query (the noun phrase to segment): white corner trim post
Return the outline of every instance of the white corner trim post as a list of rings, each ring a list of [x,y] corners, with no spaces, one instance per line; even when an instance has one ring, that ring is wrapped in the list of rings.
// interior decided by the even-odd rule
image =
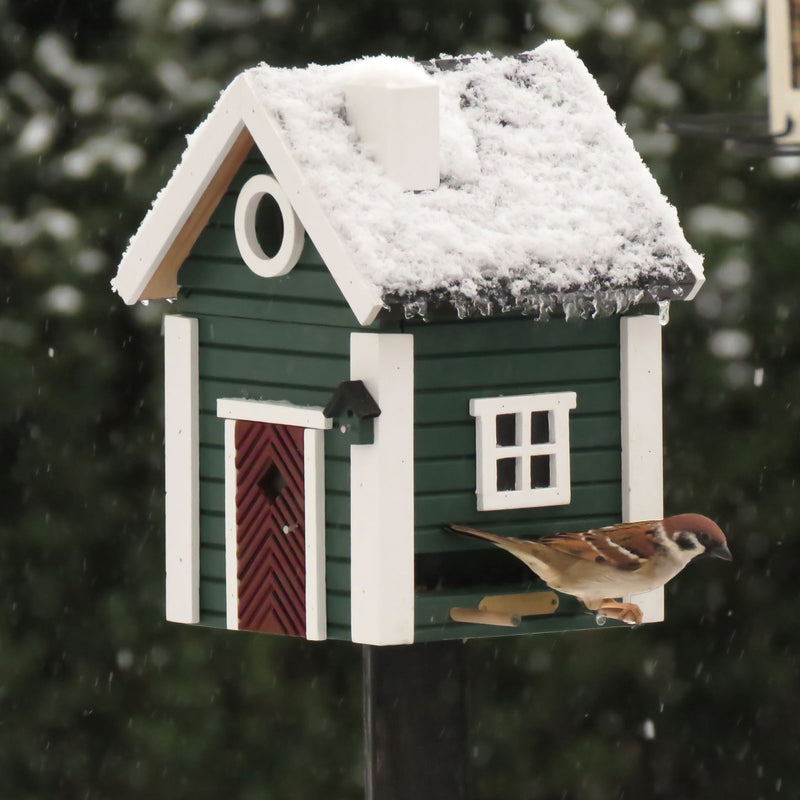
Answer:
[[[661,335],[662,328],[656,315],[621,317],[621,360],[622,476],[622,514],[624,522],[657,519],[663,518],[662,364]],[[664,587],[630,598],[643,610],[645,622],[655,622],[664,620]]]
[[[166,539],[166,618],[173,622],[199,623],[199,461],[198,328],[196,319],[171,314],[164,319],[165,360],[165,485]]]
[[[362,381],[381,409],[381,414],[374,420],[374,444],[351,445],[351,609],[352,641],[365,644],[384,645],[412,643],[414,638],[414,372],[413,335],[406,334],[352,333],[351,338],[351,379]]]

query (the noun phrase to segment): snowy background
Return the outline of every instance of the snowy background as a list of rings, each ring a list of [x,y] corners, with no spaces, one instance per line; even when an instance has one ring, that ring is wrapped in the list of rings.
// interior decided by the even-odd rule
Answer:
[[[665,333],[666,510],[704,512],[728,531],[735,564],[703,563],[688,570],[667,588],[667,623],[642,629],[470,643],[472,788],[475,800],[723,797],[746,800],[800,796],[800,693],[798,689],[800,529],[800,160],[742,157],[726,152],[718,142],[676,138],[658,125],[670,114],[766,110],[762,4],[753,0],[542,0],[538,2],[367,0],[342,8],[309,0],[90,0],[0,0],[0,488],[0,784],[3,797],[79,799],[161,797],[359,798],[363,796],[360,652],[347,644],[316,645],[163,624],[163,549],[160,306],[126,308],[107,288],[121,252],[185,147],[185,140],[235,73],[263,61],[279,66],[337,62],[376,53],[431,58],[443,53],[516,53],[557,37],[579,52],[678,214],[691,245],[705,255],[706,285],[694,303],[676,305]]]

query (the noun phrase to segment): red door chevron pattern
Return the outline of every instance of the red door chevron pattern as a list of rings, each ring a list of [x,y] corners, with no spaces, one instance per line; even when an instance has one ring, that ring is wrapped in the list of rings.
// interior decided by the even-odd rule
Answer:
[[[238,600],[239,629],[305,636],[306,626],[305,597],[305,536],[303,428],[238,420],[235,427]]]

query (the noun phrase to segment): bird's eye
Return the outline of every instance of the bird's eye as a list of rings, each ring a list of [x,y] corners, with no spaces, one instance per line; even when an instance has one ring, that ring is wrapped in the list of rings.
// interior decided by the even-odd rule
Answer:
[[[709,542],[709,537],[707,533],[702,531],[697,534],[697,538],[700,544],[707,548]]]

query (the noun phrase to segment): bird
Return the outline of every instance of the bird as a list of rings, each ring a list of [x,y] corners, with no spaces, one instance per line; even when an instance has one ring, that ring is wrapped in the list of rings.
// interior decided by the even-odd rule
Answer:
[[[552,589],[576,597],[591,611],[595,612],[599,625],[608,617],[636,626],[643,621],[643,613],[635,603],[620,601],[616,599],[659,588],[679,573],[689,563],[705,555],[732,561],[725,534],[713,520],[697,513],[684,513],[657,520],[622,523],[578,533],[560,533],[535,539],[509,537],[461,524],[445,525],[446,530],[486,540],[516,556]]]

